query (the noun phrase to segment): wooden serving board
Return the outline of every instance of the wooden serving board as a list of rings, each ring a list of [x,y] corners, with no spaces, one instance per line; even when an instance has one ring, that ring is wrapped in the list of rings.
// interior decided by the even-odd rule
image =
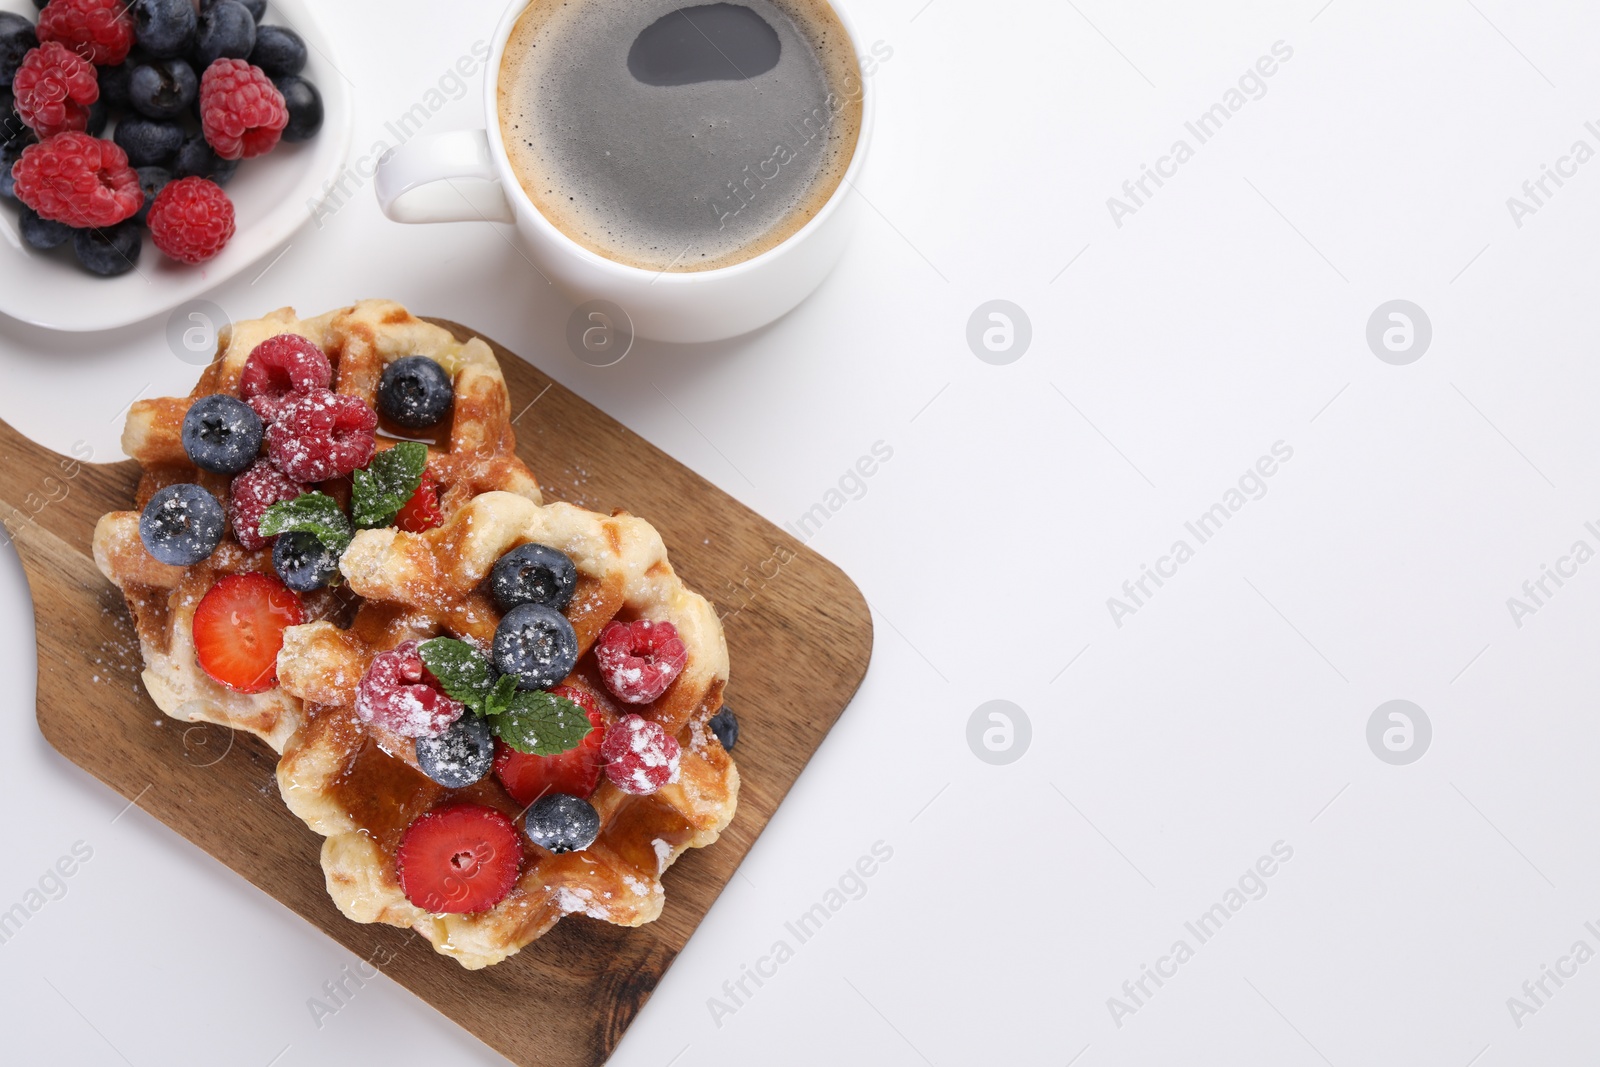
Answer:
[[[283,806],[274,781],[275,753],[254,737],[203,724],[189,726],[163,718],[138,681],[142,660],[120,593],[98,573],[91,556],[91,533],[101,513],[131,507],[138,464],[91,465],[49,452],[0,421],[0,542],[15,540],[31,588],[37,622],[39,727],[56,749],[518,1064],[576,1067],[603,1063],[719,894],[849,700],[867,670],[873,633],[869,610],[856,586],[836,567],[505,349],[492,343],[509,385],[521,456],[538,477],[547,495],[606,512],[620,506],[651,521],[663,535],[678,573],[722,611],[733,668],[727,696],[743,728],[734,754],[743,779],[737,815],[717,845],[687,852],[665,875],[666,907],[657,922],[631,930],[573,915],[513,958],[478,972],[466,971],[408,931],[347,921],[328,899],[318,858],[321,841]],[[435,319],[464,339],[472,331]],[[81,730],[89,717],[104,728]]]

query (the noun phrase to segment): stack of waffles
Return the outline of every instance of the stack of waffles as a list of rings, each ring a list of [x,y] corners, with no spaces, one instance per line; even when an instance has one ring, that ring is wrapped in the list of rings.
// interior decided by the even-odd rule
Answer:
[[[133,510],[103,515],[94,534],[95,562],[125,596],[145,658],[145,688],[166,715],[251,732],[281,755],[276,775],[285,804],[324,840],[320,856],[330,896],[349,919],[411,928],[467,968],[483,968],[515,953],[571,913],[630,927],[656,919],[664,903],[661,874],[684,850],[713,843],[735,814],[739,773],[710,723],[721,707],[730,664],[721,626],[711,604],[682,584],[655,529],[624,511],[605,516],[559,502],[544,503],[535,477],[516,456],[507,386],[491,349],[476,337],[465,342],[388,301],[366,301],[316,318],[300,319],[289,308],[224,330],[217,355],[189,397],[139,401],[130,411],[122,445],[143,467]],[[333,393],[359,398],[376,412],[385,369],[402,358],[423,356],[440,366],[454,390],[449,414],[424,434],[379,420],[373,444],[378,455],[406,441],[426,444],[426,480],[435,497],[429,521],[420,530],[393,525],[356,531],[340,549],[334,582],[300,594],[294,624],[283,629],[274,685],[237,687],[210,675],[196,649],[195,609],[226,575],[275,575],[272,544],[239,532],[237,514],[209,556],[184,566],[158,561],[141,538],[141,514],[161,489],[195,483],[227,503],[230,478],[195,466],[182,435],[191,404],[215,393],[239,398],[251,353],[281,334],[307,339],[327,357]],[[646,793],[602,776],[586,799],[600,821],[587,846],[553,850],[520,833],[514,885],[496,903],[476,911],[430,910],[408,897],[397,857],[408,830],[424,816],[464,804],[490,808],[519,825],[529,809],[491,773],[456,789],[439,783],[419,767],[416,738],[363,711],[358,695],[377,657],[444,636],[488,652],[504,615],[488,585],[496,562],[524,544],[544,546],[570,558],[577,580],[561,610],[576,640],[576,658],[561,685],[607,726],[638,715],[676,744],[673,779]],[[660,694],[619,693],[595,649],[608,626],[671,623],[687,657]],[[342,505],[351,498],[351,476],[345,473],[313,487]]]

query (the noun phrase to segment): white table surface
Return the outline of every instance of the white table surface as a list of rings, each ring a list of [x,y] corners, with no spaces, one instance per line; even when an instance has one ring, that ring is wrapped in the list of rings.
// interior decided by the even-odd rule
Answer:
[[[616,1064],[865,1063],[1491,1065],[1580,1063],[1600,1039],[1600,962],[1559,963],[1579,940],[1600,951],[1600,718],[1600,563],[1588,562],[1519,621],[1506,602],[1581,539],[1599,549],[1600,367],[1593,357],[1600,161],[1583,166],[1517,226],[1506,200],[1593,133],[1600,17],[1588,4],[1486,0],[1154,3],[854,0],[864,38],[886,44],[865,223],[837,273],[792,316],[753,337],[694,349],[642,344],[615,368],[583,366],[563,346],[567,307],[487,225],[408,228],[383,221],[369,191],[211,298],[241,319],[290,303],[311,313],[374,294],[478,326],[774,521],[796,521],[880,440],[894,455],[811,540],[856,579],[874,606],[878,645],[866,684],[619,1048]],[[371,980],[319,1026],[308,1004],[356,958],[52,752],[34,726],[32,619],[21,571],[9,550],[0,561],[2,911],[81,841],[93,855],[0,951],[7,1060],[93,1064],[497,1063],[496,1055],[387,979]],[[186,391],[196,370],[169,351],[161,320],[107,336],[66,337],[0,323],[0,416],[44,443],[116,459],[121,415],[133,397]],[[358,156],[494,23],[500,3],[350,2],[323,6],[358,94]],[[966,343],[967,318],[989,299],[1014,301],[1031,319],[1032,347],[1008,366],[979,361]],[[1392,366],[1368,350],[1368,316],[1394,298],[1425,308],[1434,338],[1420,360]],[[1020,761],[991,766],[968,749],[968,717],[995,698],[1024,708],[1033,738]],[[1390,699],[1413,700],[1433,724],[1421,760],[1392,766],[1368,748],[1368,717]],[[803,945],[786,928],[880,840],[893,857]],[[1281,40],[1293,54],[1205,145],[1185,129]],[[1294,454],[1204,545],[1185,530],[1280,441]],[[1277,843],[1293,853],[1205,944],[1187,929]],[[1182,137],[1196,150],[1119,228],[1105,202]],[[1195,551],[1119,628],[1106,603],[1181,538]],[[710,1002],[782,939],[795,951],[729,1015]],[[1122,992],[1181,939],[1194,953],[1146,997]],[[437,113],[431,130],[482,122],[476,89]],[[1574,973],[1537,1005],[1521,989],[1548,965]]]

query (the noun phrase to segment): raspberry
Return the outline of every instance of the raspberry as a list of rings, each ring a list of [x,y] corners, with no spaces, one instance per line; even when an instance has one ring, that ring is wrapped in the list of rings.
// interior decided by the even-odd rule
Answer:
[[[360,681],[355,708],[358,716],[364,722],[377,724],[405,737],[437,737],[465,713],[465,706],[436,687],[437,681],[426,668],[418,650],[421,641],[413,639],[375,657]]]
[[[171,258],[186,263],[200,263],[217,255],[235,233],[234,207],[222,189],[212,181],[199,177],[185,177],[168,183],[155,198],[147,216],[147,224],[156,247]]]
[[[286,477],[267,460],[261,458],[248,469],[233,479],[230,489],[229,514],[235,539],[247,550],[256,551],[274,542],[275,538],[262,537],[259,531],[259,523],[266,510],[274,504],[296,498],[305,491],[304,487]]]
[[[610,727],[601,748],[607,778],[621,791],[635,795],[651,795],[666,785],[678,781],[681,751],[678,741],[666,733],[659,724],[635,714],[628,714]]]
[[[433,476],[425,471],[418,489],[396,515],[393,524],[400,530],[415,533],[421,533],[439,526],[443,522],[439,501],[439,487]]]
[[[51,41],[27,52],[14,79],[15,107],[19,116],[43,140],[60,133],[87,129],[89,106],[99,99],[99,86],[94,66],[59,42]]]
[[[17,198],[44,218],[79,228],[108,228],[136,214],[144,199],[137,174],[128,164],[126,153],[117,145],[77,132],[67,132],[27,147],[13,169]]]
[[[683,670],[687,662],[687,650],[673,623],[641,619],[630,623],[610,622],[603,631],[595,647],[595,656],[607,688],[622,701],[633,704],[647,703],[660,697]]]
[[[200,110],[203,134],[218,156],[225,160],[235,160],[262,155],[276,146],[288,121],[288,110],[283,96],[264,72],[243,59],[223,58],[215,61],[204,71],[200,87]]]
[[[327,389],[331,381],[331,368],[328,358],[316,344],[303,336],[281,333],[258,344],[248,358],[240,380],[240,395],[266,422],[274,420],[283,406],[296,394]]]
[[[40,41],[57,41],[67,46],[94,65],[111,66],[122,63],[134,44],[134,25],[127,13],[127,0],[50,0],[38,17],[37,34]]]
[[[319,482],[350,473],[369,464],[375,452],[376,413],[359,397],[338,394],[322,389],[294,395],[279,411],[266,436],[268,455],[284,474],[303,482]]]

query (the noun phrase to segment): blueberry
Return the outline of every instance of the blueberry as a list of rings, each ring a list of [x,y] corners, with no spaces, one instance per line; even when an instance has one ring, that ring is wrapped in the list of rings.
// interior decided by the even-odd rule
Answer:
[[[709,726],[725,750],[730,751],[735,747],[738,738],[739,728],[737,719],[731,708],[724,706],[709,720]]]
[[[133,0],[130,6],[138,46],[152,57],[165,58],[180,56],[192,46],[197,29],[197,14],[190,0]]]
[[[74,251],[80,264],[92,273],[103,276],[116,276],[135,269],[142,250],[143,231],[139,224],[130,219],[112,227],[101,229],[80,229],[74,231]]]
[[[195,69],[203,72],[218,58],[247,58],[255,46],[256,30],[255,18],[247,8],[236,0],[219,0],[204,9],[200,15],[194,48],[191,55]]]
[[[195,101],[198,91],[198,81],[194,71],[184,59],[169,58],[137,66],[130,73],[128,91],[132,107],[140,113],[152,119],[169,120],[181,116]]]
[[[415,754],[420,769],[433,781],[448,788],[465,788],[483,779],[491,769],[495,753],[493,732],[487,719],[468,710],[439,737],[418,737],[415,743]]]
[[[127,115],[119,121],[113,133],[113,141],[126,152],[131,166],[169,166],[185,139],[184,127],[176,123],[151,119],[136,115]]]
[[[34,24],[22,16],[8,11],[0,13],[0,82],[9,87],[25,55],[38,44]]]
[[[134,221],[142,225],[146,224],[149,210],[155,198],[174,175],[165,168],[152,166],[136,168],[140,186],[145,198],[137,212],[132,217]]]
[[[264,16],[267,5],[267,0],[237,0],[251,12],[254,21],[259,22]],[[203,12],[216,4],[219,0],[202,0],[201,8]]]
[[[400,426],[416,429],[435,425],[449,413],[453,403],[453,387],[450,378],[438,363],[428,357],[412,355],[400,358],[390,363],[384,370],[380,380],[377,396],[379,412]]]
[[[305,42],[294,30],[281,26],[269,25],[258,28],[254,47],[249,56],[249,61],[272,77],[297,74],[305,67],[308,55]]]
[[[275,79],[274,84],[284,96],[289,116],[287,124],[281,135],[281,140],[292,143],[309,140],[319,132],[324,120],[324,108],[320,93],[310,81],[297,75],[287,75]]]
[[[253,464],[260,454],[264,429],[261,418],[245,402],[225,394],[213,394],[201,398],[190,405],[182,425],[181,438],[184,449],[192,462],[201,469],[220,474],[238,474]]]
[[[563,853],[583,850],[593,843],[600,831],[600,818],[598,812],[587,800],[565,793],[550,793],[535,801],[528,810],[525,821],[527,835],[533,843],[553,853]]]
[[[578,658],[578,641],[572,626],[558,611],[544,604],[525,603],[517,606],[504,616],[495,634],[492,648],[495,665],[501,673],[517,676],[521,690],[544,689],[559,683],[571,672]]]
[[[99,137],[103,134],[109,118],[109,107],[105,101],[97,99],[89,108],[86,123],[86,131],[90,136]]]
[[[13,168],[25,149],[38,141],[31,130],[26,130],[4,143],[0,150],[0,197],[15,199],[15,180],[12,173]]]
[[[7,144],[31,132],[15,110],[14,97],[9,87],[0,86],[0,144]]]
[[[508,612],[523,603],[545,604],[558,611],[565,609],[574,594],[577,578],[576,568],[571,559],[560,551],[538,543],[527,543],[511,550],[500,558],[491,571],[490,582],[492,596],[502,612]]]
[[[133,67],[139,64],[129,60],[117,65],[97,68],[100,94],[99,99],[114,108],[123,109],[130,106],[129,91],[129,83]]]
[[[195,176],[208,178],[220,185],[224,185],[232,178],[238,167],[239,160],[222,160],[201,134],[194,134],[186,139],[177,154],[172,175],[177,178]]]
[[[19,231],[24,242],[30,247],[41,250],[53,249],[62,245],[72,238],[73,234],[72,228],[63,223],[44,219],[31,209],[23,205],[19,217]]]
[[[20,156],[21,151],[30,141],[31,132],[22,123],[20,117],[13,112],[0,114],[0,151],[9,149],[16,143],[14,154],[10,157],[13,161]]]
[[[313,534],[304,532],[290,532],[278,536],[272,552],[273,566],[279,577],[288,588],[297,592],[310,592],[327,585],[338,571],[339,555]]]
[[[181,483],[167,486],[155,493],[142,513],[139,526],[141,540],[149,554],[161,563],[177,566],[189,566],[209,557],[220,542],[225,524],[224,509],[212,494],[197,484]]]

